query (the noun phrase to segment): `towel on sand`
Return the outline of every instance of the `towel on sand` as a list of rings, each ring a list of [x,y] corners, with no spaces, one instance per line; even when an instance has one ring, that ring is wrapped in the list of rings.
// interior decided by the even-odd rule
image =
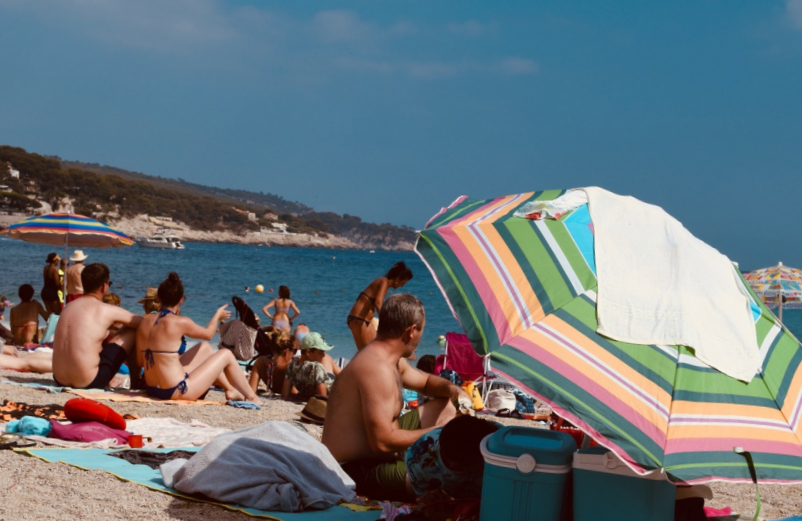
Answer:
[[[353,480],[344,472],[325,446],[289,423],[283,422],[268,422],[219,435],[177,470],[177,459],[161,467],[164,482],[171,482],[174,489],[187,494],[203,494],[219,502],[232,503],[263,510],[292,512],[308,509],[325,509],[344,501],[351,501],[355,496]]]

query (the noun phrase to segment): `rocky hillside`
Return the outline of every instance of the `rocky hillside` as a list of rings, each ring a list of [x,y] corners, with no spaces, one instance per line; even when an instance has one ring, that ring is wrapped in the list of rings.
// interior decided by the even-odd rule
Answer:
[[[277,195],[203,186],[179,180],[161,178],[101,165],[63,161],[59,157],[43,156],[10,146],[0,146],[0,210],[26,212],[63,208],[118,224],[123,231],[132,232],[146,226],[153,229],[165,220],[173,224],[186,240],[208,240],[216,242],[239,242],[375,249],[411,249],[415,239],[415,231],[408,227],[363,222],[359,217],[328,212],[317,212],[301,203],[289,201]]]

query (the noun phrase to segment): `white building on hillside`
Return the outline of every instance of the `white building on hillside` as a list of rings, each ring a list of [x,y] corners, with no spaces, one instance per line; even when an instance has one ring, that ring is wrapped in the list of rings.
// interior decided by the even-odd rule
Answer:
[[[6,165],[7,165],[8,176],[9,175],[14,178],[19,179],[20,177],[20,173],[18,170],[14,169],[11,163],[7,161]]]

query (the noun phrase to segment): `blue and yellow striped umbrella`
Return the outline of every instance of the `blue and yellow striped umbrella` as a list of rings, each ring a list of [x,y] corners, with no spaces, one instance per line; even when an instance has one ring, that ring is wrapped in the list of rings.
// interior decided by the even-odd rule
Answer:
[[[77,214],[54,213],[31,217],[14,224],[1,232],[5,235],[28,242],[57,246],[90,247],[98,248],[119,247],[125,247],[133,245],[134,241],[126,235],[97,220]]]

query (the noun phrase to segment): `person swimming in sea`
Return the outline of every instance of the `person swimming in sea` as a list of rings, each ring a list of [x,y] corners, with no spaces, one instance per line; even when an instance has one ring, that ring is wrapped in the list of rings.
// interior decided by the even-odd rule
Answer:
[[[269,318],[272,319],[272,324],[275,328],[290,332],[292,324],[300,314],[300,312],[295,304],[291,299],[290,290],[287,286],[283,285],[279,287],[279,294],[278,298],[274,299],[262,308],[262,312]],[[269,311],[270,308],[275,308],[274,314],[270,316]],[[290,310],[294,311],[292,318],[288,315]]]
[[[352,334],[358,351],[376,338],[376,329],[371,323],[374,316],[378,316],[389,288],[398,289],[402,287],[413,278],[413,273],[402,260],[393,265],[385,276],[375,279],[359,294],[347,317],[347,324]]]
[[[203,398],[213,382],[223,383],[226,396],[228,400],[247,400],[261,405],[260,400],[250,387],[238,363],[231,350],[221,349],[214,353],[207,342],[201,342],[179,356],[179,350],[186,342],[185,336],[208,341],[215,335],[219,321],[230,318],[231,312],[226,310],[227,304],[218,308],[206,327],[196,324],[190,318],[179,315],[181,306],[185,300],[183,285],[177,273],[171,272],[166,280],[160,284],[157,293],[161,308],[157,315],[150,315],[145,320],[153,317],[146,343],[136,345],[138,360],[144,369],[145,387],[148,396],[162,400],[172,399],[195,400]]]

